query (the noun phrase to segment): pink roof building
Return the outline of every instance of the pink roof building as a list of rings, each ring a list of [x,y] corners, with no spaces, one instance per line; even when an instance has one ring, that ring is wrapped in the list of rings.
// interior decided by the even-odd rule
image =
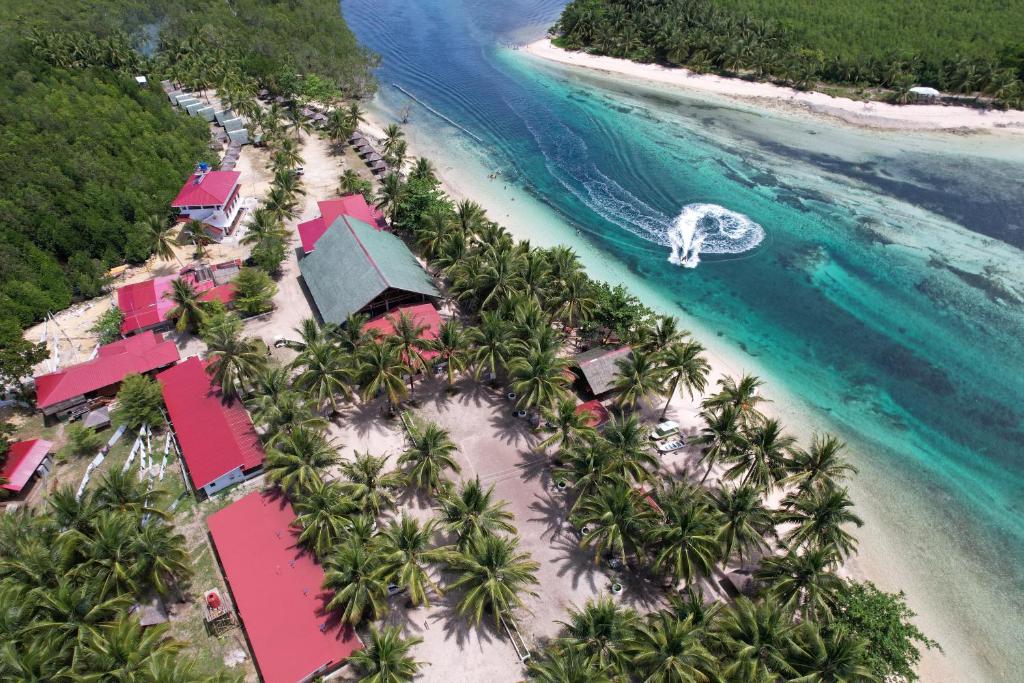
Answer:
[[[208,226],[210,234],[216,239],[232,232],[241,206],[239,181],[241,174],[235,171],[212,171],[199,168],[188,179],[170,205],[179,211],[180,219],[201,221]]]
[[[162,386],[164,401],[190,477],[195,487],[209,496],[253,475],[263,466],[264,452],[258,435],[247,412],[239,400],[226,405],[221,389],[212,381],[203,362],[197,357],[191,357],[156,376]]]
[[[37,407],[49,416],[72,404],[80,403],[92,395],[114,395],[120,383],[127,375],[135,373],[148,373],[172,365],[179,360],[178,350],[173,342],[164,340],[161,334],[147,332],[99,347],[96,358],[55,372],[35,377]]]
[[[235,260],[210,266],[203,264],[186,266],[177,275],[163,276],[123,286],[117,289],[117,304],[123,315],[121,333],[126,336],[144,331],[169,328],[168,316],[175,306],[171,298],[174,280],[181,278],[189,282],[198,293],[201,301],[219,301],[227,305],[233,301],[236,287],[225,279],[234,277],[241,266],[241,260]]]
[[[369,205],[361,194],[352,194],[337,199],[325,200],[318,202],[321,215],[316,218],[298,225],[298,229],[304,253],[308,254],[315,248],[315,244],[331,225],[340,217],[348,216],[364,222],[368,225],[382,231],[388,227],[382,212],[374,205]]]
[[[0,478],[6,481],[0,487],[11,492],[20,493],[32,477],[38,470],[52,450],[53,443],[42,439],[36,439],[13,443],[10,447],[7,456],[0,471]]]
[[[372,333],[376,336],[385,336],[393,334],[395,330],[395,322],[403,315],[407,316],[418,326],[426,326],[420,338],[428,340],[436,340],[440,330],[441,320],[439,312],[432,304],[426,303],[416,305],[400,306],[383,315],[377,317],[369,321],[363,326],[363,330]],[[439,351],[429,350],[422,353],[424,360],[431,360],[439,355]]]
[[[342,624],[337,614],[327,612],[325,608],[332,594],[322,589],[325,573],[310,554],[297,545],[296,515],[287,499],[265,492],[254,492],[207,517],[207,525],[240,620],[247,636],[261,679],[267,683],[297,683],[331,671],[363,646],[353,628]]]

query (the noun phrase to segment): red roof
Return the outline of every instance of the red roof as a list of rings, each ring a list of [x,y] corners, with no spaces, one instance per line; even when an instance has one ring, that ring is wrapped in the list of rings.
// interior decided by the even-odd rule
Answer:
[[[0,488],[16,492],[21,491],[52,448],[52,442],[40,439],[35,439],[15,443],[10,446],[6,459],[0,472],[0,478],[7,480],[6,483],[0,484]]]
[[[199,489],[240,466],[245,472],[259,467],[263,463],[264,454],[259,438],[246,411],[239,401],[225,405],[220,389],[212,381],[199,357],[191,357],[156,376],[163,389],[164,400],[193,484]]]
[[[192,174],[183,186],[171,206],[177,208],[192,206],[221,206],[227,203],[240,177],[240,172],[232,171],[209,171],[204,174]]]
[[[235,296],[236,290],[236,286],[234,282],[230,282],[225,284],[213,287],[201,293],[198,299],[203,302],[218,301],[224,304],[228,304],[232,302]]]
[[[42,409],[67,400],[109,387],[122,381],[127,374],[148,372],[171,365],[179,359],[178,349],[172,341],[164,341],[161,334],[147,332],[99,347],[97,358],[72,366],[60,371],[40,376],[35,378],[37,407]]]
[[[371,320],[363,326],[363,330],[382,336],[393,335],[395,328],[395,323],[403,313],[419,326],[426,326],[420,338],[430,340],[437,339],[439,333],[441,322],[439,313],[432,304],[425,303],[416,305],[398,307],[387,313]],[[424,360],[431,360],[439,355],[438,351],[430,350],[422,353]]]
[[[296,531],[292,526],[296,517],[289,502],[268,492],[254,492],[208,517],[207,524],[241,621],[250,642],[260,674],[266,683],[292,683],[309,678],[314,672],[332,669],[363,646],[353,628],[341,625],[338,615],[324,612],[330,594],[322,589],[325,573],[309,553],[297,548]]]
[[[598,400],[592,400],[578,405],[575,409],[575,414],[589,413],[590,417],[588,421],[588,426],[595,428],[604,424],[610,420],[610,413],[602,403]]]
[[[337,218],[344,216],[351,216],[379,230],[384,230],[387,226],[383,215],[375,205],[369,205],[361,194],[353,194],[338,199],[326,200],[317,202],[322,216],[297,225],[304,253],[308,254],[314,249],[315,244]]]
[[[129,334],[137,330],[157,325],[167,319],[167,315],[175,306],[174,302],[165,295],[171,290],[176,276],[163,276],[140,282],[126,285],[117,289],[117,304],[124,317],[121,326],[121,334]]]

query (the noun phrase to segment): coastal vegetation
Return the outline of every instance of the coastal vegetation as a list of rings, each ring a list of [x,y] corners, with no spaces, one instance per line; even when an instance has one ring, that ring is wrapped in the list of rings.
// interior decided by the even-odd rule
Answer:
[[[21,329],[75,301],[99,295],[106,285],[105,270],[122,262],[141,263],[165,241],[170,220],[168,205],[195,162],[216,160],[207,147],[209,132],[206,122],[177,114],[160,91],[158,81],[168,77],[201,91],[216,86],[239,92],[252,91],[258,84],[284,96],[323,100],[372,93],[375,57],[357,44],[333,1],[317,0],[292,3],[251,0],[196,6],[182,2],[108,0],[87,4],[37,3],[9,0],[0,19],[0,149],[5,182],[0,197],[0,349],[13,362],[34,351],[20,343]],[[255,255],[266,271],[284,258],[283,250],[271,251],[265,244]],[[133,78],[146,74],[150,85],[141,88]]]
[[[853,93],[907,103],[912,97],[910,87],[927,86],[962,96],[961,104],[980,97],[1001,107],[1024,108],[1024,6],[1019,1],[974,3],[967,11],[957,2],[894,4],[876,0],[836,3],[817,3],[806,0],[670,0],[654,3],[625,0],[574,0],[567,5],[553,29],[558,46],[644,62],[652,62],[732,76],[773,81],[806,90],[838,85]]]

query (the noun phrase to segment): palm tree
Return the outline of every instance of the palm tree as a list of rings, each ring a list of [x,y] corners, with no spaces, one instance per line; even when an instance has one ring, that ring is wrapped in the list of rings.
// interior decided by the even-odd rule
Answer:
[[[385,128],[382,149],[385,156],[393,153],[397,144],[404,139],[404,134],[399,125],[392,123]]]
[[[39,610],[38,616],[26,626],[26,634],[32,635],[39,634],[41,640],[50,640],[71,649],[71,668],[77,668],[79,662],[88,650],[88,644],[98,633],[101,628],[112,621],[132,603],[131,595],[117,594],[104,600],[94,586],[64,577],[54,590],[39,591],[35,597]]]
[[[633,411],[640,402],[664,393],[664,386],[656,355],[637,349],[628,356],[616,361],[617,369],[613,385],[617,396],[617,401],[620,407]]]
[[[164,295],[173,301],[174,307],[168,314],[168,318],[176,320],[175,329],[180,333],[196,330],[206,317],[203,307],[198,294],[193,286],[187,279],[178,278],[172,281],[172,289]]]
[[[322,481],[322,472],[338,464],[339,459],[336,445],[320,432],[300,426],[278,440],[267,452],[266,465],[267,476],[270,481],[278,485],[289,495],[304,493]]]
[[[273,187],[280,188],[288,195],[294,198],[305,195],[306,191],[303,189],[300,177],[292,169],[281,169],[276,172],[272,182]]]
[[[390,407],[396,406],[409,395],[404,379],[406,368],[399,351],[394,343],[385,339],[377,343],[367,345],[360,355],[357,370],[358,383],[363,389],[362,396],[364,401],[371,400],[380,394],[384,394]]]
[[[665,406],[661,414],[661,419],[665,418],[669,406],[678,388],[684,388],[692,399],[695,393],[702,393],[706,388],[710,365],[703,355],[704,347],[696,341],[688,340],[669,344],[658,354],[658,360],[661,365],[662,372],[668,381],[668,387],[666,391],[667,399]]]
[[[296,386],[307,393],[320,409],[328,405],[332,413],[336,413],[338,409],[336,397],[339,393],[349,397],[353,394],[348,383],[352,374],[345,357],[333,342],[324,339],[311,341],[292,362],[298,373],[294,379]]]
[[[757,409],[757,405],[766,400],[758,394],[764,383],[760,378],[745,373],[738,381],[731,377],[723,377],[718,382],[719,390],[716,394],[704,400],[704,409],[720,409],[727,406],[734,407],[745,425],[763,418],[762,414]]]
[[[523,604],[521,595],[526,594],[536,596],[535,592],[527,587],[539,584],[536,574],[539,564],[530,558],[529,554],[518,551],[518,538],[489,535],[478,535],[459,553],[451,559],[452,567],[460,571],[460,575],[449,587],[454,590],[465,589],[457,607],[459,614],[469,617],[471,622],[479,626],[486,611],[493,615],[495,628],[499,625],[502,619],[511,620],[513,610]]]
[[[430,579],[428,565],[441,563],[450,555],[445,549],[431,548],[430,543],[435,533],[436,521],[431,519],[421,526],[420,521],[403,514],[399,520],[391,520],[379,537],[380,551],[385,557],[384,561],[388,568],[388,573],[398,585],[408,590],[410,601],[415,605],[425,605],[429,607],[429,592],[442,593],[441,587]]]
[[[352,503],[343,487],[335,482],[326,482],[316,478],[309,485],[305,491],[294,499],[293,503],[296,515],[295,525],[302,530],[298,538],[299,542],[309,547],[318,558],[322,558],[345,536],[349,521],[348,516],[356,511],[356,506]]]
[[[744,432],[742,445],[733,456],[733,465],[723,474],[727,480],[742,477],[741,483],[752,485],[760,490],[770,490],[780,481],[785,478],[788,458],[796,442],[795,438],[784,433],[781,425],[777,419],[767,419],[762,422],[755,424]]]
[[[473,351],[472,359],[476,369],[476,379],[479,380],[481,373],[486,370],[491,378],[496,377],[499,371],[504,368],[510,356],[510,347],[507,331],[507,324],[496,311],[484,311],[481,315],[480,325],[470,330],[471,344]]]
[[[619,481],[611,485],[598,489],[594,494],[581,501],[572,522],[583,531],[580,543],[580,547],[593,548],[596,562],[603,556],[614,555],[625,565],[630,553],[642,553],[643,539],[654,517],[654,510],[643,493],[632,488],[624,482]]]
[[[539,450],[555,446],[559,449],[570,448],[574,445],[594,439],[597,435],[596,429],[589,424],[593,416],[585,411],[578,411],[574,400],[567,398],[559,402],[555,408],[546,408],[542,412],[545,422],[550,425],[553,432],[548,438],[538,444]]]
[[[755,579],[765,586],[770,596],[791,611],[797,611],[805,619],[827,618],[831,615],[837,592],[842,588],[842,580],[831,571],[841,560],[835,548],[827,547],[810,549],[801,554],[792,552],[780,557],[769,557],[764,559],[760,568],[755,574]]]
[[[390,316],[393,332],[389,336],[389,340],[397,349],[406,367],[409,381],[409,396],[413,396],[414,386],[414,377],[428,366],[427,353],[431,351],[433,345],[430,340],[424,338],[429,326],[421,324],[411,316],[403,312],[397,316]]]
[[[663,523],[652,526],[647,536],[648,541],[655,549],[654,569],[671,577],[675,583],[684,581],[689,585],[696,577],[709,575],[717,562],[721,551],[717,535],[718,521],[716,512],[702,501],[691,497],[684,499],[680,496],[669,496],[662,502],[665,519]]]
[[[281,367],[272,367],[264,370],[254,379],[249,406],[254,422],[262,428],[265,443],[270,446],[277,440],[299,426],[321,431],[327,427],[327,420],[315,413],[315,407],[308,402],[302,394],[292,388],[292,378],[289,369]]]
[[[163,624],[143,628],[137,619],[123,615],[116,621],[91,635],[80,667],[89,673],[78,679],[84,681],[128,681],[143,680],[152,658],[158,655],[171,655],[185,648],[185,644],[167,637],[167,625]]]
[[[364,194],[369,183],[359,175],[357,171],[350,168],[344,170],[341,175],[339,181],[339,190],[342,195]]]
[[[634,414],[614,419],[604,427],[603,438],[614,453],[610,465],[610,470],[622,478],[639,483],[649,479],[649,473],[658,469],[661,463],[649,447],[649,432],[640,422]]]
[[[503,501],[493,502],[494,485],[484,490],[478,478],[464,482],[457,491],[446,492],[439,501],[440,505],[439,521],[445,530],[458,536],[458,549],[465,549],[478,537],[495,535],[499,532],[512,533],[517,532],[512,523],[514,518],[512,513],[506,510],[507,503]]]
[[[175,588],[181,580],[192,574],[192,561],[187,549],[185,537],[177,532],[173,526],[152,520],[142,527],[133,540],[136,557],[135,573],[142,579],[144,584],[151,587],[162,596],[168,596],[172,584]]]
[[[658,316],[656,321],[651,331],[651,335],[644,346],[645,350],[659,354],[664,353],[670,346],[686,343],[689,333],[684,330],[680,330],[678,326],[678,319],[671,316]]]
[[[284,189],[277,186],[272,186],[267,195],[265,207],[278,221],[282,221],[293,218],[297,215],[298,210],[295,198]]]
[[[412,647],[423,641],[420,637],[402,638],[398,626],[384,627],[382,631],[371,625],[369,637],[364,647],[350,655],[349,660],[363,675],[358,679],[358,683],[410,683],[417,675],[421,666],[410,654]]]
[[[778,680],[779,675],[791,676],[795,673],[787,660],[792,643],[791,637],[794,627],[791,617],[777,604],[769,600],[756,603],[742,596],[723,612],[716,624],[714,639],[723,649],[731,661],[723,673],[731,680],[763,681]]]
[[[147,237],[153,253],[158,259],[166,261],[177,258],[174,248],[175,240],[173,234],[173,227],[168,225],[165,218],[157,215],[149,215],[135,227],[144,233]]]
[[[376,457],[368,453],[357,453],[352,461],[341,462],[341,470],[347,481],[346,486],[351,497],[361,509],[375,517],[379,516],[383,509],[394,507],[395,501],[394,491],[404,483],[404,476],[398,471],[384,472],[389,456]]]
[[[440,490],[446,479],[444,475],[445,470],[451,470],[457,474],[461,472],[461,467],[453,456],[457,449],[448,432],[436,424],[431,422],[421,431],[417,430],[410,433],[410,446],[398,459],[398,466],[406,466],[406,475],[411,483],[422,490],[435,493]]]
[[[707,465],[707,469],[701,481],[702,486],[717,463],[731,460],[742,446],[741,420],[739,411],[733,405],[725,405],[717,410],[706,410],[701,413],[704,424],[700,434],[692,442],[703,445],[704,449],[699,462]]]
[[[140,515],[147,514],[167,519],[170,515],[157,505],[168,493],[166,489],[155,487],[140,480],[135,469],[114,468],[104,473],[94,491],[93,500],[96,506],[101,509]]]
[[[459,202],[456,206],[455,211],[457,224],[462,232],[467,236],[472,236],[481,228],[486,221],[486,212],[479,204],[467,199]]]
[[[632,654],[633,672],[647,683],[709,683],[715,680],[716,660],[702,642],[703,631],[689,619],[679,620],[670,612],[656,612],[646,624],[639,625],[630,646]]]
[[[609,667],[603,665],[594,657],[579,649],[548,649],[542,659],[531,659],[528,664],[528,680],[532,683],[613,683],[613,679]]]
[[[387,609],[387,576],[389,569],[385,562],[385,557],[374,547],[361,543],[356,539],[350,539],[328,556],[325,562],[326,569],[324,587],[333,590],[334,594],[326,606],[328,610],[341,610],[340,618],[345,623],[354,626],[362,622],[365,616],[374,621],[383,616]]]
[[[456,376],[465,371],[469,360],[469,335],[459,322],[455,320],[448,320],[441,324],[437,338],[432,345],[434,350],[438,352],[438,357],[445,365],[449,387],[454,384]]]
[[[610,596],[586,602],[584,609],[569,608],[568,622],[560,622],[564,628],[563,634],[556,642],[559,648],[582,653],[597,663],[598,669],[621,675],[629,671],[630,663],[627,647],[641,619],[635,610],[617,605]]]
[[[213,241],[208,233],[204,223],[195,219],[185,222],[181,229],[181,235],[192,243],[194,247],[193,258],[200,258],[204,256],[206,252],[205,247]]]
[[[232,329],[228,326],[219,325],[207,330],[206,338],[209,363],[206,368],[216,384],[220,386],[225,397],[229,399],[242,395],[252,382],[267,365],[267,359],[264,345],[255,338],[242,338],[236,329]]]
[[[433,203],[421,216],[417,224],[415,233],[416,245],[428,262],[434,260],[442,243],[449,233],[452,227],[452,213],[450,208],[447,204],[439,203]]]
[[[795,450],[791,453],[791,459],[788,466],[790,473],[785,482],[797,484],[800,491],[805,491],[837,485],[850,474],[856,473],[858,469],[846,462],[841,453],[846,446],[833,435],[817,435],[813,437],[809,451]]]
[[[569,383],[567,376],[569,363],[567,359],[557,356],[554,351],[542,351],[535,349],[528,349],[525,354],[513,357],[508,363],[508,368],[511,378],[510,388],[518,395],[517,406],[525,408],[538,407],[543,408],[552,406],[566,395],[566,388]]]
[[[790,495],[782,502],[785,510],[780,516],[780,522],[796,524],[785,536],[784,540],[790,548],[833,546],[843,558],[853,554],[856,548],[856,539],[842,527],[851,523],[859,527],[863,526],[863,520],[852,511],[853,505],[846,489],[834,486],[808,491],[802,495]]]
[[[286,138],[281,141],[275,154],[275,162],[279,159],[283,167],[291,169],[302,165],[304,161],[301,155],[301,146],[299,142],[292,138]]]
[[[400,177],[397,173],[393,172],[386,175],[383,179],[377,194],[374,199],[377,206],[386,216],[389,222],[394,223],[396,219],[397,213],[404,198],[406,189]]]
[[[814,622],[806,622],[797,627],[787,654],[787,660],[797,675],[791,681],[827,681],[837,683],[880,683],[873,673],[868,663],[867,642],[856,635],[839,629],[828,629],[824,631]]]
[[[138,527],[137,516],[121,512],[103,511],[98,517],[91,535],[80,540],[78,550],[86,561],[76,566],[72,573],[77,577],[86,579],[93,585],[97,587],[99,595],[104,598],[123,593],[134,593],[139,587],[133,540]]]
[[[344,110],[345,122],[347,127],[353,132],[358,128],[359,124],[365,122],[364,114],[357,102],[351,102]]]
[[[763,550],[767,548],[766,538],[775,535],[775,521],[773,513],[765,506],[757,489],[749,485],[744,485],[734,488],[722,488],[712,492],[712,499],[719,514],[721,523],[718,532],[718,538],[722,545],[722,561],[728,562],[735,551],[739,560],[743,562],[745,552]]]
[[[414,163],[409,175],[410,179],[421,180],[436,180],[436,175],[434,167],[430,160],[423,157],[418,157]]]

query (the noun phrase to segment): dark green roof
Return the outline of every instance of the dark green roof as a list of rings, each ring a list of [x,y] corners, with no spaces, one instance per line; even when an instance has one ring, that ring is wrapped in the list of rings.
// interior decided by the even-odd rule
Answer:
[[[417,293],[436,298],[440,295],[432,280],[402,241],[390,233],[377,230],[363,222],[348,216],[342,216],[337,219],[317,241],[315,250],[299,261],[300,271],[324,322],[343,323],[350,314],[357,312],[389,288]]]

